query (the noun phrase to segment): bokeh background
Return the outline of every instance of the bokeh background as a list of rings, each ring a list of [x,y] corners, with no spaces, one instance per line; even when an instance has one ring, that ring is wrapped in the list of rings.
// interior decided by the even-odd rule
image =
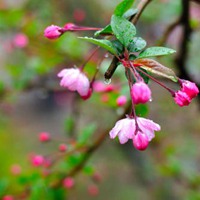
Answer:
[[[107,103],[100,94],[95,94],[87,101],[83,101],[74,93],[69,92],[59,87],[59,81],[56,75],[59,70],[65,67],[79,66],[87,56],[87,52],[92,49],[92,45],[79,40],[77,36],[89,35],[84,32],[80,34],[74,33],[67,33],[55,41],[50,41],[43,36],[44,29],[51,24],[62,26],[67,22],[71,22],[81,25],[97,27],[102,27],[108,24],[114,8],[120,0],[62,0],[58,1],[52,0],[48,1],[42,0],[0,0],[0,9],[0,114],[0,195],[20,193],[23,189],[26,179],[26,175],[31,176],[37,174],[38,169],[32,167],[30,160],[31,154],[56,154],[58,146],[62,141],[67,143],[87,126],[101,130],[111,129],[124,108],[117,108],[113,96]],[[118,200],[124,199],[129,200],[136,199],[153,200],[157,199],[168,200],[196,200],[200,199],[200,102],[196,98],[190,106],[181,108],[176,105],[170,95],[159,86],[151,82],[150,86],[153,93],[153,101],[148,104],[148,110],[145,115],[161,125],[162,131],[157,133],[155,138],[145,152],[139,152],[133,148],[131,142],[126,145],[121,145],[116,141],[111,141],[108,135],[105,141],[92,156],[84,169],[75,176],[75,187],[68,192],[68,200],[88,199],[105,200],[109,199]],[[146,39],[149,45],[155,45],[159,43],[167,26],[177,19],[180,15],[182,10],[181,1],[165,0],[154,0],[146,9],[137,25],[138,35]],[[187,72],[194,82],[200,85],[200,60],[199,55],[200,33],[200,6],[196,3],[191,3],[190,8],[191,18],[190,22],[193,29],[188,47],[189,56],[186,61]],[[92,184],[92,180],[87,176],[87,169],[92,169],[100,174],[101,181],[98,185],[99,192],[95,196],[88,193],[88,185]],[[176,49],[179,54],[179,49],[182,27],[177,26],[166,41],[166,46]],[[173,69],[180,75],[182,66],[175,65],[175,55],[159,58],[160,62]],[[87,64],[87,72],[94,72],[104,52],[100,52]],[[50,133],[53,139],[48,144],[41,144],[38,140],[38,134],[44,131]],[[112,57],[107,57],[102,65],[102,73],[98,76],[99,80],[104,81],[103,70],[107,68]],[[40,189],[30,199],[42,199],[40,191],[46,188],[38,184]],[[17,165],[22,169],[20,175],[13,175],[12,168]],[[161,80],[170,86],[175,87],[168,80]],[[116,77],[123,76],[123,72],[119,70]],[[115,76],[111,82],[115,85]],[[60,166],[64,172],[64,166]],[[65,199],[58,197],[54,199]]]

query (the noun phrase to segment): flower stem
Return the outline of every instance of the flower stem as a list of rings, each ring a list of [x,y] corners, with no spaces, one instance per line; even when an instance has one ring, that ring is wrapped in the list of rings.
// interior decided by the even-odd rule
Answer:
[[[151,76],[147,73],[140,69],[140,67],[137,67],[138,72],[139,71],[148,77],[161,86],[171,93],[173,96],[175,92],[173,90],[169,88],[165,85],[153,77]]]

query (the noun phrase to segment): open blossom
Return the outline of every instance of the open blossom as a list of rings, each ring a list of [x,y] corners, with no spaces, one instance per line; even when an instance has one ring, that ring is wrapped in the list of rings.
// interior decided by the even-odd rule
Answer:
[[[181,91],[186,93],[190,98],[193,98],[197,96],[199,92],[199,90],[195,83],[185,80],[181,80]]]
[[[136,123],[134,118],[128,118],[122,119],[117,122],[114,127],[110,132],[110,138],[113,139],[118,135],[119,141],[122,144],[126,143],[129,139],[132,139],[133,141],[134,146],[139,150],[143,150],[148,146],[148,142],[150,142],[154,136],[155,136],[154,131],[160,131],[160,127],[159,124],[155,123],[151,120],[140,117],[137,117],[138,128],[139,128],[137,132],[136,127]],[[145,135],[140,135],[143,134]]]
[[[86,96],[90,93],[90,83],[88,79],[84,73],[80,70],[77,68],[72,68],[68,69],[64,69],[59,72],[57,76],[61,78],[60,85],[60,86],[65,87],[72,91],[77,91],[80,95],[80,96],[84,98]]]
[[[58,26],[54,25],[50,25],[52,26],[48,26],[44,31],[44,36],[49,39],[57,39],[58,38],[63,34],[61,30],[62,30],[62,28]]]
[[[174,99],[177,105],[178,104],[180,107],[187,106],[191,103],[191,97],[187,95],[188,94],[180,90],[176,92],[174,98]]]
[[[151,91],[147,84],[141,81],[142,82],[137,82],[134,84],[133,85],[131,89],[131,96],[133,100],[134,103],[136,104],[143,103],[141,104],[148,102],[151,98]]]

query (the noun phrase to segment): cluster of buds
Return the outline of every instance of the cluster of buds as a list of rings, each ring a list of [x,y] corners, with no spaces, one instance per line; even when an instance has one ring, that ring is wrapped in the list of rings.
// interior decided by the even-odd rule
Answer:
[[[148,81],[145,79],[151,79],[167,90],[171,94],[174,99],[175,103],[182,107],[189,105],[192,99],[198,95],[199,90],[195,83],[185,80],[179,79],[172,70],[166,67],[154,60],[147,58],[153,56],[157,56],[170,54],[175,52],[174,50],[163,47],[154,47],[143,50],[147,43],[141,38],[128,36],[131,40],[121,37],[122,32],[117,26],[121,26],[122,22],[128,25],[127,27],[134,32],[135,28],[127,20],[122,17],[113,15],[111,22],[112,31],[109,35],[115,35],[118,40],[117,45],[121,45],[121,50],[116,50],[113,44],[117,41],[99,40],[92,38],[86,38],[84,39],[105,48],[113,54],[118,61],[124,68],[130,91],[130,95],[132,104],[132,108],[130,114],[126,116],[126,118],[118,121],[110,132],[110,138],[112,139],[118,136],[120,144],[125,144],[128,140],[132,140],[134,147],[138,150],[144,150],[148,147],[149,143],[155,136],[155,131],[160,131],[160,125],[148,119],[146,119],[136,115],[135,105],[139,104],[145,104],[152,100],[151,91],[148,85]],[[60,85],[72,91],[77,91],[84,100],[90,98],[93,92],[104,92],[110,89],[113,90],[113,87],[105,87],[97,81],[95,80],[98,69],[90,82],[84,71],[85,64],[78,68],[67,68],[62,70],[58,73],[58,77],[61,78]],[[58,38],[67,31],[99,30],[99,28],[82,27],[69,23],[62,27],[52,25],[46,28],[44,32],[45,37],[52,39]],[[161,75],[174,81],[179,83],[180,87],[180,90],[174,91],[164,84],[150,75],[148,71],[152,72],[158,75]],[[116,101],[117,106],[123,106],[127,101],[126,96],[122,95]],[[106,28],[99,31],[98,32],[105,34]],[[93,56],[97,49],[96,49],[85,63]],[[138,51],[141,51],[138,57]]]

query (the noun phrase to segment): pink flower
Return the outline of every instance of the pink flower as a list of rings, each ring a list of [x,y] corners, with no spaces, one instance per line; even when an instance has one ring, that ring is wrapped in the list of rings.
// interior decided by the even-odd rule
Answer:
[[[117,105],[120,106],[124,106],[122,105],[126,104],[127,100],[126,96],[122,95],[123,96],[119,96],[116,101]]]
[[[148,147],[149,141],[148,136],[145,134],[139,131],[137,133],[133,138],[133,143],[134,147],[138,150],[144,150]]]
[[[19,48],[23,48],[27,46],[28,42],[28,38],[25,34],[21,33],[17,34],[16,34],[13,40],[14,45]]]
[[[113,139],[114,139],[117,135],[121,144],[127,143],[126,142],[130,139],[134,140],[133,141],[134,146],[139,150],[143,150],[148,147],[148,142],[150,142],[154,136],[155,136],[154,131],[160,131],[160,127],[159,124],[155,123],[151,120],[146,119],[141,117],[136,117],[137,121],[138,127],[136,127],[135,119],[133,118],[128,118],[122,119],[117,122],[114,127],[110,132],[110,138]]]
[[[95,185],[89,185],[88,188],[88,193],[92,196],[97,196],[99,194],[99,190],[97,186]]]
[[[61,70],[58,74],[58,77],[62,78],[60,82],[60,86],[65,87],[72,91],[76,91],[81,95],[79,96],[84,97],[88,95],[90,88],[90,83],[88,79],[84,73],[77,68],[73,68],[69,69],[65,69]]]
[[[62,29],[61,27],[54,25],[50,25],[52,26],[48,26],[44,31],[44,36],[49,39],[57,39],[58,38],[63,34]]]
[[[160,131],[161,129],[160,125],[156,123],[151,120],[145,118],[139,117],[137,117],[137,121],[140,131],[146,135],[147,135],[149,141],[151,141],[155,136],[154,131]]]
[[[14,200],[14,197],[11,195],[7,195],[3,196],[2,200]]]
[[[134,84],[133,85],[131,91],[131,96],[133,100],[133,101],[135,104],[144,103],[148,102],[151,98],[151,91],[147,84],[141,81],[142,82],[137,82]]]
[[[93,82],[92,86],[94,91],[97,92],[104,92],[105,90],[105,84],[103,82],[99,81],[94,81],[96,82]]]
[[[46,142],[50,140],[50,134],[47,132],[41,132],[39,135],[39,140],[42,142]]]
[[[88,93],[87,95],[83,96],[80,97],[84,100],[90,99],[89,98],[91,97],[93,90],[92,92],[92,88],[89,88]]]
[[[11,166],[11,172],[13,175],[17,175],[21,174],[21,170],[22,172],[21,167],[19,164],[15,164]]]
[[[61,152],[65,152],[67,149],[67,145],[65,144],[60,144],[59,147],[59,151]]]
[[[187,106],[190,104],[191,100],[191,98],[187,95],[188,94],[184,92],[180,90],[176,92],[174,98],[174,99],[177,105],[178,104],[180,107]]]
[[[72,23],[68,23],[64,25],[64,30],[67,31],[73,31],[75,26],[76,27],[78,27],[74,24]]]
[[[37,166],[35,167],[41,166],[44,162],[45,159],[44,158],[42,155],[35,155],[33,156],[31,161],[32,161],[33,166]]]
[[[135,120],[130,118],[124,118],[126,119],[122,119],[118,121],[117,121],[113,129],[109,132],[111,140],[112,139],[114,139],[117,135],[119,139],[120,144],[121,143],[122,144],[126,143],[129,139],[133,139],[135,132],[136,128],[135,124]]]
[[[180,80],[181,82],[181,91],[186,93],[190,98],[193,98],[197,96],[199,92],[199,90],[195,83],[185,80]]]
[[[84,20],[86,16],[86,14],[84,10],[80,9],[75,9],[74,13],[73,14],[74,19],[78,22],[80,22]]]
[[[66,178],[65,178],[63,182],[63,186],[68,189],[72,188],[74,185],[74,179],[72,177],[68,177]]]

